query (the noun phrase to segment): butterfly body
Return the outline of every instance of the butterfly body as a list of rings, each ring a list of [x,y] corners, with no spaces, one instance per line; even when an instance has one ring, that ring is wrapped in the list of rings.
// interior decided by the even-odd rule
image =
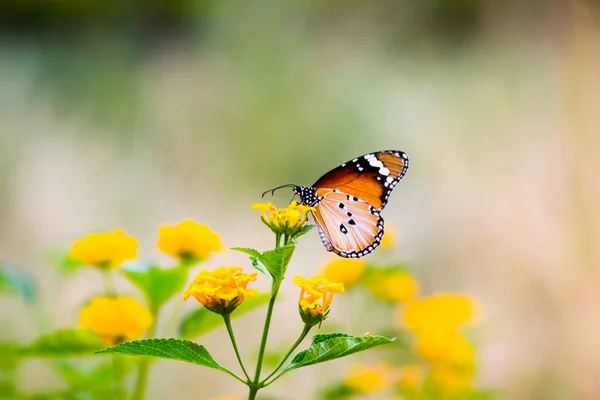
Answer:
[[[332,251],[342,257],[358,258],[368,254],[379,246],[384,230],[384,222],[380,214],[386,204],[393,189],[407,171],[409,163],[407,154],[397,150],[386,150],[367,154],[349,161],[336,168],[319,178],[313,186],[294,186],[292,191],[300,197],[301,204],[315,208],[313,215],[322,241],[328,251]]]

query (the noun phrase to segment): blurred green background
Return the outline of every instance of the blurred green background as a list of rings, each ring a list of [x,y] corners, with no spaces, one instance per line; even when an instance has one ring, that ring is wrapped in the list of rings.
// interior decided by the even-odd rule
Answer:
[[[397,256],[412,264],[425,291],[456,290],[475,294],[486,307],[480,338],[480,383],[507,391],[507,398],[540,399],[600,398],[597,373],[600,369],[600,319],[594,305],[600,304],[600,113],[600,16],[596,1],[493,2],[484,0],[308,1],[157,0],[142,2],[4,0],[0,5],[0,257],[35,276],[41,301],[33,308],[10,298],[0,298],[1,321],[0,338],[33,338],[51,326],[75,325],[81,303],[102,285],[90,271],[67,283],[48,265],[48,251],[92,231],[122,228],[141,239],[144,257],[160,257],[154,247],[157,225],[192,218],[212,226],[229,246],[269,247],[272,239],[250,208],[264,190],[284,183],[311,184],[323,173],[354,156],[381,149],[400,149],[411,155],[411,166],[383,214],[404,238]],[[150,398],[164,398],[176,391],[180,400],[244,394],[241,384],[224,394],[218,373],[181,365],[158,363],[152,373]],[[293,268],[304,275],[316,272],[325,254],[316,233],[303,241]],[[310,398],[311,386],[304,383],[338,371],[322,367],[286,377],[286,383],[272,392]],[[52,385],[56,377],[41,363],[32,361],[20,379],[32,391]],[[273,342],[289,340],[284,321],[295,321],[295,288],[285,287],[291,308],[280,307]],[[260,333],[251,315],[239,320],[249,329],[239,341],[245,350],[255,347]],[[208,346],[235,360],[221,332],[206,336]],[[211,260],[212,265],[246,263],[245,257],[228,253]],[[283,206],[292,194],[279,192],[273,200]]]

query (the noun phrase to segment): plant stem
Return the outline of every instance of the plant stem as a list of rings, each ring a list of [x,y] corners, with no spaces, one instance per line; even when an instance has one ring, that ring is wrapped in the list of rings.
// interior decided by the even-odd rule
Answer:
[[[225,324],[231,340],[235,353],[241,368],[248,382],[250,382],[250,378],[243,364],[239,351],[235,338],[231,324],[230,314],[224,314],[223,317]]]
[[[260,387],[259,383],[261,370],[270,326],[272,314],[275,302],[281,283],[281,281],[273,280],[271,294],[266,317],[259,351],[257,364],[254,378],[253,385],[250,385],[250,391],[248,400],[254,399]]]
[[[111,270],[107,267],[106,268],[102,270],[102,274],[103,278],[105,292],[107,297],[112,297],[116,296],[116,292],[112,278],[111,274]]]
[[[142,357],[138,364],[138,372],[135,386],[134,391],[132,396],[132,400],[143,400],[145,396],[150,365],[151,360],[147,357]],[[153,318],[153,322],[147,333],[147,337],[154,337],[156,328],[156,321],[158,317],[158,310],[153,307],[150,310]]]
[[[312,326],[305,324],[302,332],[299,337],[272,372],[272,373],[267,376],[262,382],[263,385],[266,386],[273,382],[276,378],[271,381],[272,382],[266,383],[272,376],[276,374],[279,369],[280,369],[291,354],[300,344],[311,330]]]
[[[123,370],[123,361],[120,355],[113,355],[112,358],[113,370],[113,374],[115,385],[115,399],[121,400],[126,398],[126,394],[122,384]]]

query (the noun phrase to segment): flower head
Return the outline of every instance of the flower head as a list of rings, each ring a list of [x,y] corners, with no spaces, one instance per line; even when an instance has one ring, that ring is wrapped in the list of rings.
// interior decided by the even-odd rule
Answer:
[[[303,225],[307,220],[307,215],[309,211],[314,211],[314,207],[308,207],[303,205],[299,205],[296,201],[292,201],[287,208],[278,209],[270,203],[256,203],[252,205],[252,209],[256,209],[262,212],[261,220],[276,234],[282,234],[286,236],[292,236],[300,231]]]
[[[384,391],[392,385],[393,381],[393,370],[390,365],[383,363],[375,365],[368,365],[356,363],[355,364],[351,364],[345,380],[346,385],[358,393],[376,393]]]
[[[340,293],[344,291],[344,287],[342,283],[334,283],[330,282],[322,275],[318,275],[308,279],[300,276],[296,276],[293,282],[301,288],[299,303],[299,308],[300,314],[304,323],[311,326],[319,324],[327,318],[328,312],[335,293]]]
[[[355,259],[335,257],[326,262],[322,267],[324,276],[330,281],[342,283],[346,288],[351,286],[358,282],[362,275],[366,267],[366,263],[361,259]]]
[[[404,326],[416,332],[428,331],[454,330],[457,326],[471,322],[474,320],[477,314],[478,305],[475,299],[465,295],[448,293],[441,293],[408,303],[402,313],[401,318]]]
[[[157,245],[160,250],[180,260],[202,260],[207,258],[211,252],[216,252],[223,248],[219,235],[211,231],[209,227],[191,220],[187,220],[172,226],[164,225],[159,227],[159,236]]]
[[[113,345],[125,340],[129,340],[139,338],[153,324],[153,319],[149,311],[135,299],[130,297],[96,297],[89,304],[82,309],[80,316],[79,324],[81,328],[91,330],[103,336],[108,344]]]
[[[408,301],[414,299],[418,293],[418,285],[416,282],[407,272],[395,269],[396,270],[384,271],[378,271],[373,274],[368,283],[368,288],[375,297],[385,301],[400,302]]]
[[[398,376],[398,385],[400,389],[407,390],[414,390],[421,386],[424,380],[424,370],[422,365],[416,364],[409,364],[401,367],[398,371],[397,378]]]
[[[195,298],[209,310],[222,315],[229,314],[237,307],[242,304],[246,297],[254,298],[259,292],[255,289],[246,288],[248,283],[256,280],[257,273],[247,274],[242,273],[242,268],[237,266],[221,267],[210,272],[206,270],[201,270],[184,294],[183,299],[186,300],[191,296]]]
[[[102,268],[119,267],[125,261],[137,258],[138,243],[137,239],[129,236],[122,230],[115,230],[107,233],[91,233],[73,243],[69,255],[71,257],[85,264]]]
[[[416,335],[416,350],[418,355],[422,358],[433,363],[435,365],[444,365],[456,367],[474,365],[475,361],[475,351],[473,346],[458,332],[454,330],[431,330],[433,331],[422,332]]]

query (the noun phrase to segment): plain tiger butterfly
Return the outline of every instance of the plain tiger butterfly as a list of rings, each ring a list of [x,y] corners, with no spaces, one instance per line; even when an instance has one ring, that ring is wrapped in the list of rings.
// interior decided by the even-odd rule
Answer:
[[[326,173],[311,186],[284,185],[263,193],[273,192],[282,187],[293,187],[293,192],[300,197],[301,204],[315,208],[313,215],[322,241],[328,251],[332,251],[341,257],[352,258],[362,257],[370,253],[379,246],[384,232],[384,222],[380,214],[387,202],[392,191],[405,174],[409,165],[409,159],[406,153],[395,150],[384,150],[355,158]]]

